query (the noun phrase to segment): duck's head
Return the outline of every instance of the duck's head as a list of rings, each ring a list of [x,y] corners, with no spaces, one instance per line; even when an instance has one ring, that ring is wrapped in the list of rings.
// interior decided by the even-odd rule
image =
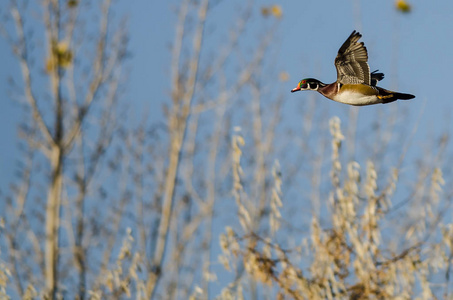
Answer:
[[[303,79],[298,83],[297,87],[291,90],[292,93],[298,91],[309,90],[313,90],[317,91],[319,87],[325,86],[325,84],[316,79],[312,78],[305,78],[307,79]]]

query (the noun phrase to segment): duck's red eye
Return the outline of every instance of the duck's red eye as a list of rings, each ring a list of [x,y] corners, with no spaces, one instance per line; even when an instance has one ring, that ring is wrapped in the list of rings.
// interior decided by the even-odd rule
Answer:
[[[301,83],[301,84],[305,84],[306,82],[304,79]]]

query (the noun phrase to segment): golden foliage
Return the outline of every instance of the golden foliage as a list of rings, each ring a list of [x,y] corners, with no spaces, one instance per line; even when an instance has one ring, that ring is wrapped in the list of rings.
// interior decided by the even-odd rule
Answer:
[[[251,278],[264,285],[278,287],[277,299],[346,299],[394,299],[398,297],[413,298],[418,294],[425,299],[434,299],[435,295],[430,276],[434,270],[445,270],[453,247],[453,225],[441,226],[442,241],[436,242],[426,247],[418,239],[400,249],[393,249],[384,243],[382,236],[383,224],[391,207],[391,201],[398,179],[398,169],[389,169],[387,184],[379,188],[378,174],[374,161],[368,161],[363,172],[359,163],[352,161],[344,165],[341,156],[342,141],[346,139],[342,132],[340,118],[334,117],[329,122],[332,139],[332,166],[331,177],[333,190],[330,197],[330,220],[322,224],[316,216],[312,217],[311,236],[307,243],[303,242],[299,248],[284,249],[271,232],[264,234],[247,231],[241,237],[230,228],[221,237],[220,241],[224,254],[222,264],[228,266],[228,270],[234,270],[238,261],[242,261],[245,270]],[[445,183],[441,168],[433,168],[431,179],[426,185],[430,187],[431,206],[436,206],[443,191],[442,187]],[[272,172],[276,186],[271,190],[272,196],[280,195],[280,166],[275,163]],[[427,216],[436,208],[425,205],[422,212]],[[308,255],[309,260],[305,266],[300,265],[298,260]],[[417,284],[422,289],[418,292],[412,292]],[[427,225],[420,230],[427,231]],[[427,220],[435,219],[434,215]],[[272,202],[271,198],[270,206],[272,212]]]
[[[278,230],[280,226],[281,216],[280,209],[283,205],[281,197],[282,197],[282,188],[281,190],[282,182],[280,167],[280,164],[278,160],[276,160],[272,169],[272,175],[274,179],[274,185],[271,198],[270,205],[271,211],[269,220],[271,233],[274,234]]]
[[[273,16],[276,18],[280,19],[282,17],[283,13],[283,11],[280,5],[275,5],[277,4],[266,7],[262,7],[261,12],[261,13],[264,17]]]
[[[64,41],[58,42],[52,42],[52,46],[51,53],[48,58],[46,62],[46,71],[49,73],[54,70],[58,67],[63,68],[67,68],[71,65],[73,58],[73,54],[69,47],[68,43]]]
[[[67,5],[69,8],[75,8],[79,3],[79,1],[77,0],[68,0]]]
[[[411,6],[407,1],[403,0],[397,0],[395,3],[396,9],[401,12],[405,13],[409,13],[411,10]]]
[[[284,82],[288,81],[290,77],[288,73],[289,72],[283,71],[281,72],[280,72],[279,76],[279,80],[283,82]]]
[[[280,5],[273,5],[271,8],[271,12],[273,16],[277,18],[281,18],[283,13],[282,9]]]
[[[246,252],[243,258],[244,262],[245,270],[255,278],[259,281],[271,287],[272,282],[272,278],[274,275],[274,269],[276,265],[275,261],[268,256],[267,258],[265,254],[255,250],[256,249],[249,248],[250,251]]]
[[[7,300],[6,293],[6,288],[9,281],[9,277],[11,277],[11,273],[10,271],[5,264],[1,261],[0,262],[0,297],[2,300],[4,296]]]

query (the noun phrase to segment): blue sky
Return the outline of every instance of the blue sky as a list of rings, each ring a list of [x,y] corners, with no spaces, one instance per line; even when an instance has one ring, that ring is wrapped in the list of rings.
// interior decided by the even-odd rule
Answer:
[[[379,85],[385,88],[396,88],[402,92],[408,92],[418,96],[414,101],[393,103],[416,112],[424,109],[422,122],[427,122],[427,126],[436,126],[430,122],[445,118],[445,111],[452,107],[449,91],[453,61],[453,2],[449,1],[411,1],[414,10],[408,14],[401,14],[395,10],[393,1],[288,1],[279,2],[283,9],[283,16],[275,41],[278,45],[277,68],[289,73],[291,79],[283,84],[283,89],[291,90],[302,77],[314,77],[328,83],[335,81],[336,73],[333,62],[339,47],[354,29],[360,30],[369,53],[369,65],[372,70],[378,69],[386,74],[386,79]],[[131,113],[140,117],[144,109],[150,112],[153,118],[160,119],[162,103],[168,100],[170,77],[169,66],[171,61],[170,50],[175,28],[177,1],[156,1],[134,0],[130,1],[118,1],[118,9],[129,16],[131,58],[129,62],[130,76],[125,99],[130,105]],[[1,129],[0,186],[4,188],[14,169],[17,151],[17,128],[21,113],[19,106],[9,99],[9,85],[7,79],[11,76],[18,78],[18,66],[3,38],[0,42],[0,91],[2,107],[0,111]],[[222,12],[234,7],[238,2],[221,1],[216,10],[218,23],[222,23]],[[344,111],[348,107],[323,99],[319,99],[334,112],[338,110]],[[256,1],[254,14],[259,14],[259,7],[278,2]],[[360,109],[360,115],[372,114],[376,107],[366,107]],[[305,95],[299,93],[287,96],[296,101],[303,101]],[[6,1],[0,5],[4,11]],[[288,118],[298,117],[289,115]]]
[[[279,48],[278,68],[289,73],[291,79],[284,84],[289,91],[301,78],[313,76],[327,83],[335,81],[336,73],[333,62],[339,47],[354,29],[360,30],[369,53],[369,65],[372,70],[378,69],[386,74],[386,78],[380,85],[387,88],[396,88],[404,92],[410,92],[418,97],[409,104],[415,109],[421,108],[422,102],[429,98],[429,109],[426,114],[441,113],[449,102],[445,89],[434,89],[433,86],[449,86],[449,75],[453,60],[453,21],[451,17],[453,10],[453,3],[446,1],[436,2],[436,5],[422,1],[410,1],[414,8],[410,14],[401,14],[395,10],[393,1],[345,1],[281,1],[283,16],[275,42]],[[132,70],[130,78],[129,101],[139,106],[152,107],[157,115],[160,110],[159,102],[167,100],[169,92],[169,81],[170,49],[174,33],[175,11],[178,3],[174,1],[144,1],[134,0],[127,9],[130,13],[131,51],[133,55],[131,63]],[[275,2],[263,1],[254,1],[257,8]],[[287,96],[299,99],[305,97],[300,93]],[[227,1],[223,1],[219,6],[228,7]],[[330,102],[335,107],[342,109],[342,105]],[[408,101],[396,105],[409,105]],[[357,3],[359,3],[359,12],[357,16]],[[374,108],[362,108],[366,111]],[[259,8],[254,13],[259,14]],[[234,2],[231,6],[238,5]]]

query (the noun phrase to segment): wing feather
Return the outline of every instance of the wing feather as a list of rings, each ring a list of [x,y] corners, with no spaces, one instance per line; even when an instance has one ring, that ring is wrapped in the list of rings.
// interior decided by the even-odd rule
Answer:
[[[369,85],[371,84],[370,70],[367,62],[368,58],[367,50],[363,42],[358,43],[358,41],[362,35],[354,30],[352,33],[339,49],[337,56],[335,59],[335,64],[337,71],[337,80],[343,84],[358,84],[363,83]]]

